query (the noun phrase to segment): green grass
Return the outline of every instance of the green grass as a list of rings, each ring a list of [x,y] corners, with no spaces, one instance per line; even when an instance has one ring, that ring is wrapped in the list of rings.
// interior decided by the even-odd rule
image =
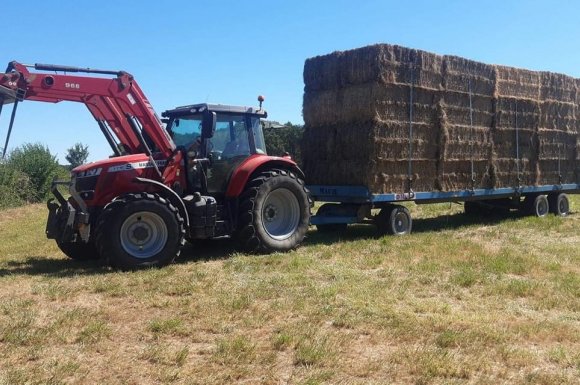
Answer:
[[[580,215],[574,213],[568,217],[528,218],[513,214],[480,220],[464,217],[461,205],[410,206],[414,219],[414,233],[406,237],[377,237],[372,226],[352,225],[345,233],[321,234],[312,229],[303,247],[291,253],[255,256],[237,253],[230,242],[222,240],[186,247],[177,263],[167,268],[118,273],[97,262],[77,262],[64,257],[53,242],[44,239],[46,210],[41,204],[0,211],[0,384],[143,383],[189,384],[338,384],[577,384],[580,373]],[[580,199],[572,197],[573,207],[580,207]]]

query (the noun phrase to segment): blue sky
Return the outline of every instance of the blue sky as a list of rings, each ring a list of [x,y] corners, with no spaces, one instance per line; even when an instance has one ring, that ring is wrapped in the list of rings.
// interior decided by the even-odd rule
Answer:
[[[309,57],[376,43],[392,43],[442,54],[453,54],[484,62],[564,73],[580,78],[580,2],[523,0],[483,1],[452,0],[426,1],[351,0],[269,1],[107,1],[91,2],[62,0],[57,2],[19,2],[4,11],[0,65],[15,60],[26,63],[46,63],[128,71],[133,74],[158,112],[180,105],[202,102],[248,105],[256,104],[257,94],[264,94],[270,119],[285,122],[302,123],[301,111],[303,88],[302,75],[304,60]],[[106,158],[111,150],[84,105],[69,103],[51,104],[25,101],[20,105],[9,149],[27,142],[44,142],[63,164],[67,148],[78,142],[89,144],[90,160]],[[5,109],[0,121],[2,147],[8,124],[9,109]]]

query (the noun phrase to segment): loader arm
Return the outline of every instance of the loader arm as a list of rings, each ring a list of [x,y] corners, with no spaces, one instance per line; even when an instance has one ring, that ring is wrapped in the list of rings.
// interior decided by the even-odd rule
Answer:
[[[175,145],[139,86],[131,74],[123,71],[111,71],[39,64],[27,65],[12,61],[8,66],[5,74],[0,73],[0,113],[4,104],[15,103],[15,108],[19,101],[27,100],[56,103],[63,101],[79,102],[85,105],[93,116],[116,154],[133,154],[147,152],[136,130],[141,131],[154,147],[157,152],[161,152],[167,159],[174,153]],[[71,72],[78,72],[105,75],[113,75],[116,77],[79,76],[67,74]],[[14,119],[14,108],[10,124],[9,133]],[[31,67],[36,72],[30,72]]]

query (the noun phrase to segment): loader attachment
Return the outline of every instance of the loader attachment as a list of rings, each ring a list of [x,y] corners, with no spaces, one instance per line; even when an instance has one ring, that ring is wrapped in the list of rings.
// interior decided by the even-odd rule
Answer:
[[[7,104],[13,103],[12,111],[10,121],[6,138],[2,153],[2,159],[4,159],[7,150],[12,129],[19,101],[23,100],[25,92],[20,89],[13,90],[2,86],[0,86],[0,116],[1,116],[4,105]]]

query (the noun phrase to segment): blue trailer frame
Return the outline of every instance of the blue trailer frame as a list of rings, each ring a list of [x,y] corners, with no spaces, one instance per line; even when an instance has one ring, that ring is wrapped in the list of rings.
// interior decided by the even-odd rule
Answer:
[[[557,185],[527,186],[508,188],[463,190],[444,192],[418,192],[374,194],[365,186],[307,185],[314,200],[322,202],[362,205],[372,205],[372,207],[378,207],[389,204],[410,201],[420,204],[444,202],[454,202],[475,201],[519,197],[530,195],[540,195],[554,193],[580,193],[580,184],[555,184]],[[359,218],[355,216],[327,216],[313,215],[310,223],[314,225],[335,224],[347,224],[359,222]]]

